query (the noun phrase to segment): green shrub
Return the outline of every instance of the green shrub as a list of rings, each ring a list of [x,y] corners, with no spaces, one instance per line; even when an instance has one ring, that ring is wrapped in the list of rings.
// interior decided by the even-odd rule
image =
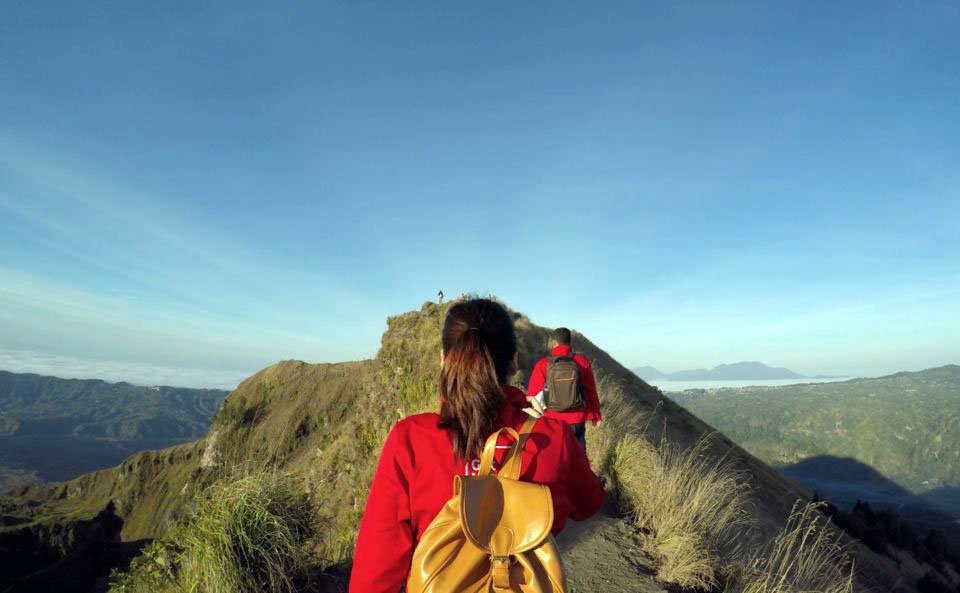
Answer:
[[[239,424],[243,418],[246,407],[246,399],[243,395],[239,395],[232,398],[228,396],[222,403],[220,409],[214,417],[212,421],[212,425],[232,425]]]
[[[269,472],[248,474],[230,483],[217,483],[198,495],[191,514],[170,529],[165,537],[147,547],[142,555],[133,562],[128,573],[112,575],[111,593],[173,592],[180,593],[290,593],[321,566],[311,551],[317,532],[315,508],[299,480],[293,476]]]
[[[128,570],[124,572],[113,569],[110,575],[111,593],[161,593],[174,592],[175,575],[173,571],[173,554],[179,555],[179,551],[175,551],[164,541],[154,541],[144,547],[139,556],[133,559]]]

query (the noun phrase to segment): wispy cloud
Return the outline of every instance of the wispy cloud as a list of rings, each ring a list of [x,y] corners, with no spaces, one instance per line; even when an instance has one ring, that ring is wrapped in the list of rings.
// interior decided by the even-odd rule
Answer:
[[[211,236],[212,229],[189,224],[187,215],[178,215],[168,200],[146,194],[141,190],[101,175],[90,174],[69,163],[52,161],[48,155],[42,156],[13,142],[9,135],[0,133],[0,162],[29,183],[52,194],[55,202],[69,207],[68,211],[59,213],[29,206],[8,196],[4,201],[4,206],[63,235],[81,235],[88,239],[98,229],[113,229],[120,232],[133,230],[145,242],[153,241],[177,250],[227,271],[243,275],[247,269],[243,266],[245,251],[240,244],[224,244],[222,250],[209,242],[200,241],[196,238]],[[95,227],[70,224],[64,220],[63,215],[82,215],[86,222],[99,221]],[[229,258],[226,253],[236,254]]]
[[[282,358],[300,358],[312,361],[342,360],[351,351],[327,337],[289,331],[239,319],[227,319],[152,302],[144,303],[122,294],[95,293],[0,266],[0,326],[6,330],[0,338],[0,347],[10,348],[12,338],[22,336],[14,347],[44,350],[43,344],[69,345],[76,352],[117,352],[108,358],[133,358],[166,364],[172,361],[190,360],[192,364],[221,366],[225,368],[258,368]],[[359,359],[361,352],[354,352],[354,357]]]
[[[17,183],[0,187],[0,209],[43,231],[28,235],[30,240],[68,260],[76,260],[89,268],[98,269],[145,286],[154,286],[169,296],[216,310],[223,310],[222,290],[231,288],[230,303],[241,303],[245,311],[264,316],[283,317],[278,300],[288,309],[298,305],[288,287],[298,286],[303,294],[322,296],[327,307],[355,313],[375,307],[373,300],[344,286],[340,278],[322,272],[306,255],[291,257],[261,244],[252,234],[258,229],[229,229],[200,215],[198,210],[187,205],[213,199],[223,202],[223,197],[168,195],[163,188],[141,188],[80,161],[80,157],[49,154],[18,142],[0,128],[0,164]]]
[[[310,258],[271,253],[253,240],[239,240],[224,227],[184,209],[190,201],[165,199],[161,191],[141,190],[77,162],[77,157],[64,158],[30,149],[0,130],[0,175],[6,175],[0,188],[0,212],[6,212],[7,245],[19,245],[21,253],[10,260],[0,255],[0,303],[30,313],[43,327],[64,316],[81,325],[90,342],[105,341],[125,331],[127,342],[138,341],[139,356],[161,363],[169,362],[171,350],[180,361],[191,348],[206,360],[234,358],[234,366],[286,357],[331,361],[368,356],[374,351],[383,316],[371,295],[347,289],[339,280],[310,265]],[[26,324],[9,310],[0,314],[6,330]],[[147,342],[158,350],[156,360],[146,352]],[[39,348],[38,342],[15,344],[19,347]],[[0,337],[0,347],[15,345]]]

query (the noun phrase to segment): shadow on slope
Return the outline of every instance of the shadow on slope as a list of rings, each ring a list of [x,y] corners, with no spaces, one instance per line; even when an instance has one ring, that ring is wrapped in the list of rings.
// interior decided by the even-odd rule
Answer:
[[[82,438],[67,436],[32,435],[28,436],[0,436],[0,465],[14,470],[33,471],[43,482],[56,482],[69,480],[88,473],[115,466],[139,451],[164,449],[190,441],[182,438],[155,438],[131,440],[117,440]]]
[[[960,550],[960,488],[945,487],[921,494],[914,494],[887,478],[871,466],[855,459],[821,455],[779,469],[784,474],[802,484],[822,494],[832,503],[845,510],[851,510],[860,501],[865,501],[874,510],[893,510],[901,518],[915,528],[921,538],[934,529],[942,532],[954,553]]]

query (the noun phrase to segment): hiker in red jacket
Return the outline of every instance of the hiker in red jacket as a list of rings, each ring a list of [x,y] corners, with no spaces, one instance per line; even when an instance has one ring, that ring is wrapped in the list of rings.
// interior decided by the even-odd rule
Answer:
[[[404,588],[414,549],[426,528],[453,495],[453,476],[477,474],[479,454],[488,435],[505,426],[519,430],[530,413],[525,393],[506,384],[516,369],[517,343],[511,316],[502,306],[488,299],[472,299],[455,304],[448,312],[441,335],[442,362],[439,380],[440,412],[415,415],[401,420],[392,428],[384,444],[359,529],[349,589],[350,593],[396,593]],[[601,508],[605,493],[567,423],[544,417],[536,423],[523,448],[520,480],[549,485],[554,511],[553,534],[561,532],[568,519],[585,520]],[[502,436],[493,466],[498,469],[510,442],[509,436]]]
[[[585,448],[585,424],[588,420],[598,427],[602,419],[595,380],[589,360],[580,354],[574,352],[571,347],[571,330],[561,327],[553,331],[551,342],[552,350],[549,357],[544,357],[535,365],[529,381],[528,392],[531,396],[537,396],[545,409],[545,415],[569,423],[577,440]]]

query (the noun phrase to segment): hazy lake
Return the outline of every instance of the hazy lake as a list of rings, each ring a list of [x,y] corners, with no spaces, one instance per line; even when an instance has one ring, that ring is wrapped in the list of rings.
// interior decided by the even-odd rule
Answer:
[[[833,378],[812,378],[790,379],[746,380],[710,380],[690,381],[657,379],[644,381],[659,388],[664,392],[681,391],[689,389],[704,389],[737,388],[752,386],[761,386],[770,387],[803,384],[835,382],[849,380],[854,377],[837,377]]]

